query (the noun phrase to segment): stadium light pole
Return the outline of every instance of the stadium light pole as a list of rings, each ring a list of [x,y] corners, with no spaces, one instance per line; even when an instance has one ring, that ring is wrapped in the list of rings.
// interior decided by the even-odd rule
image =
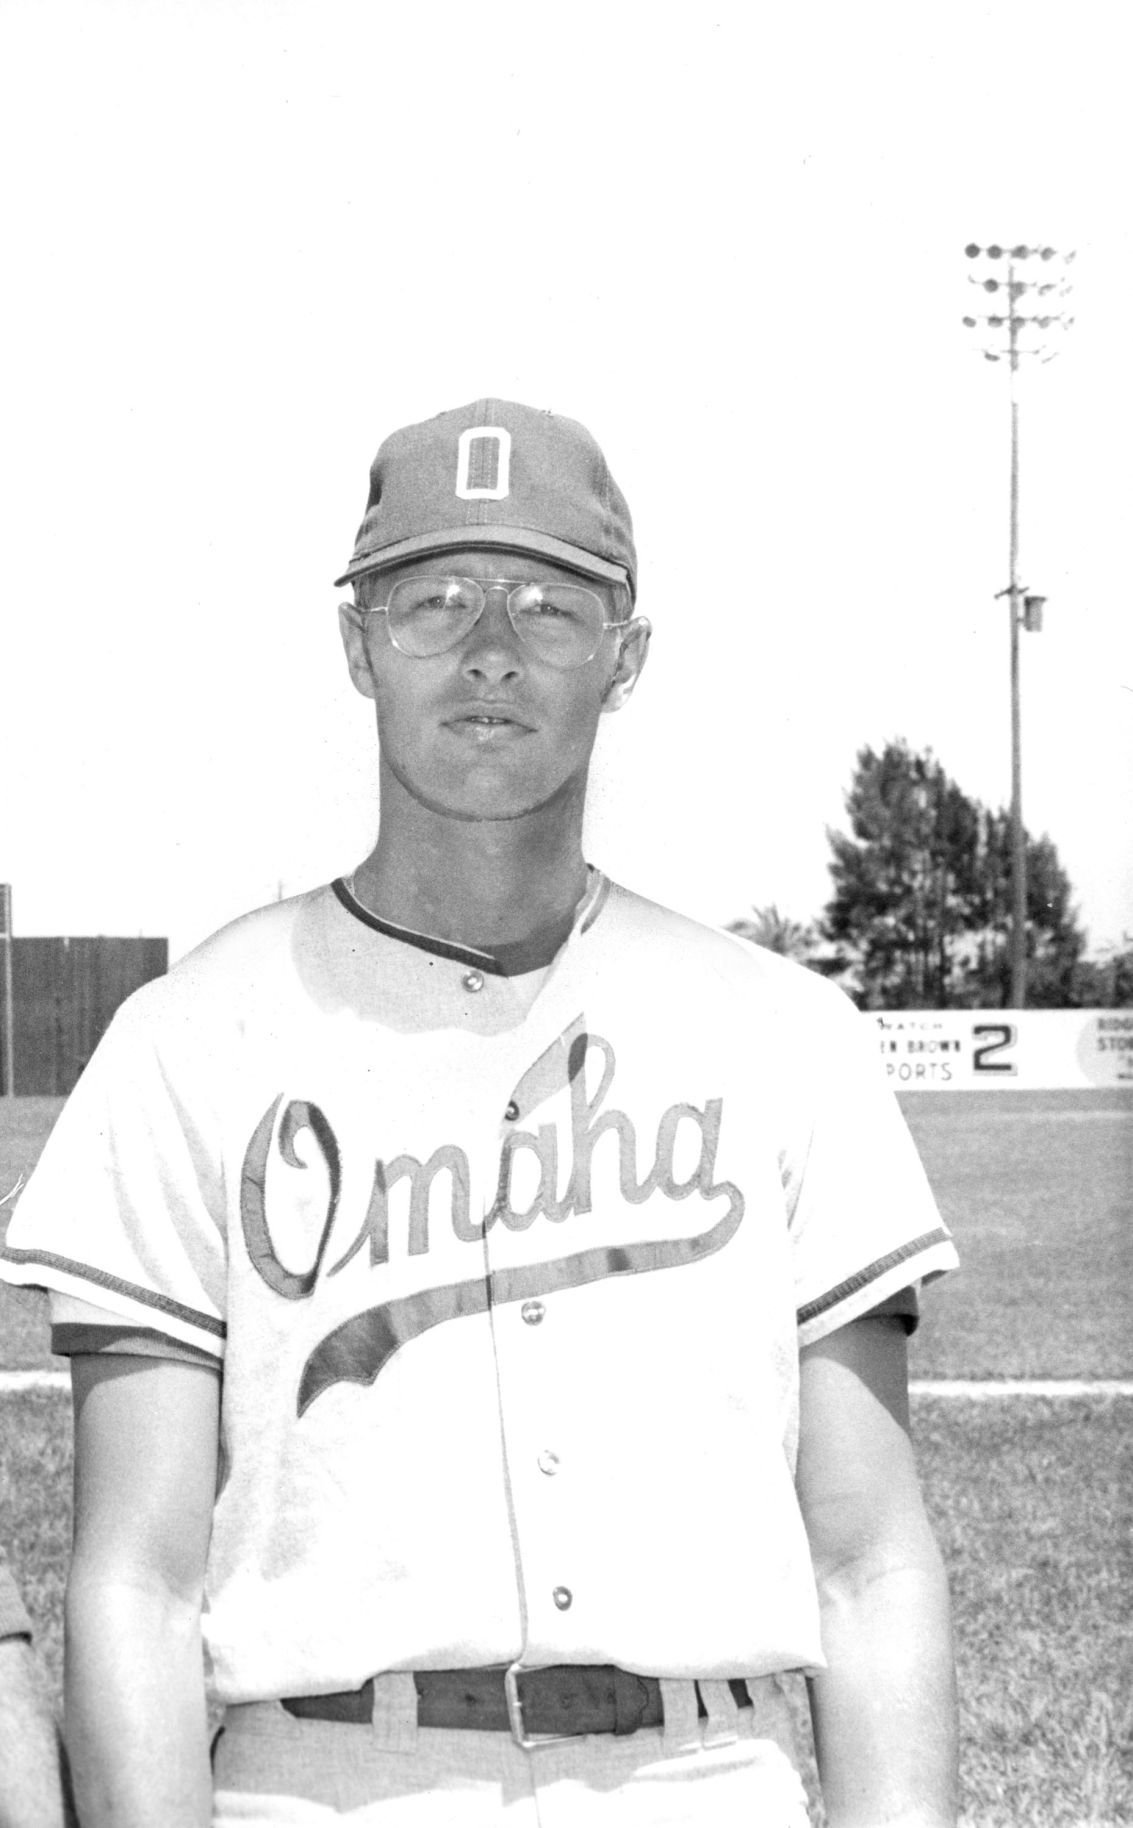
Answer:
[[[1049,362],[1057,351],[1049,342],[1049,331],[1067,329],[1074,321],[1059,308],[1071,291],[1066,269],[1075,258],[1074,251],[1063,253],[1049,246],[968,244],[964,251],[969,260],[987,262],[984,268],[968,274],[970,282],[989,296],[991,311],[963,316],[964,325],[984,336],[983,354],[988,361],[1008,363],[1010,415],[1009,583],[996,597],[1008,599],[1010,630],[1011,774],[1011,863],[1012,909],[1010,932],[1011,1008],[1024,1008],[1026,1000],[1027,966],[1026,927],[1027,892],[1025,835],[1022,812],[1020,626],[1033,633],[1041,629],[1044,598],[1027,594],[1019,578],[1019,428],[1018,369],[1023,356]],[[1032,260],[1047,268],[1048,278],[1019,278],[1020,270]],[[1023,309],[1028,302],[1040,303],[1037,313]]]

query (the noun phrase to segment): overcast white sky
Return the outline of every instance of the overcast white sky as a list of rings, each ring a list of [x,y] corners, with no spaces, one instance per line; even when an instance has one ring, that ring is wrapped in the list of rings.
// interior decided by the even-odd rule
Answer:
[[[0,149],[9,178],[5,206],[0,877],[13,883],[16,932],[168,933],[175,956],[235,913],[353,866],[370,845],[376,814],[370,709],[348,686],[337,642],[332,581],[349,554],[376,443],[395,426],[490,392],[567,412],[592,427],[633,506],[654,649],[638,698],[603,731],[588,842],[590,858],[640,890],[716,923],[770,901],[802,920],[828,896],[826,824],[839,823],[857,748],[899,735],[934,752],[967,792],[995,805],[1009,798],[1007,581],[1006,373],[979,358],[966,331],[966,242],[1037,240],[1078,249],[1074,331],[1022,402],[1023,578],[1049,598],[1045,632],[1024,637],[1024,816],[1055,839],[1095,947],[1133,930],[1133,625],[1126,527],[1133,497],[1127,13],[1119,4],[667,4],[660,0],[391,5],[343,0],[4,0],[0,8]]]

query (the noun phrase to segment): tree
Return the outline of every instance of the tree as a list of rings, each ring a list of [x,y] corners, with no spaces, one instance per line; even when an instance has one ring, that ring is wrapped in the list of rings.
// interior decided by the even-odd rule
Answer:
[[[1025,832],[1027,907],[1027,1002],[1032,1007],[1070,1007],[1082,1002],[1077,988],[1085,937],[1076,922],[1070,882],[1059,861],[1055,845],[1046,835],[1036,840]],[[1003,1007],[1010,1002],[1011,980],[1008,940],[1010,923],[1011,847],[1010,818],[1006,812],[982,813],[979,869],[983,886],[974,908],[976,922],[969,936],[969,951],[956,983],[962,1006]]]
[[[867,1008],[1002,1007],[1009,1001],[1010,821],[1003,811],[991,812],[965,795],[928,750],[919,755],[899,739],[877,754],[869,746],[860,750],[846,804],[852,835],[830,830],[832,893],[821,928],[850,961],[852,989]],[[1071,888],[1051,839],[1027,837],[1029,1000],[1037,1006],[1067,1004],[1085,941],[1071,906]]]
[[[1101,957],[1080,961],[1073,982],[1073,1004],[1078,1007],[1119,1008],[1133,1007],[1133,949],[1107,949]]]
[[[728,930],[766,949],[799,962],[808,962],[819,941],[814,926],[800,923],[782,914],[775,903],[763,908],[753,906],[751,914],[729,924]]]

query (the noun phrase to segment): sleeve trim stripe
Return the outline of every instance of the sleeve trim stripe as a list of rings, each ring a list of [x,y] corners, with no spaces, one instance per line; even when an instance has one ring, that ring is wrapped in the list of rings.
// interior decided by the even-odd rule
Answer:
[[[889,1270],[935,1245],[949,1243],[949,1235],[943,1226],[924,1234],[882,1257],[844,1281],[831,1290],[800,1308],[797,1313],[797,1322],[800,1327],[813,1320],[875,1281]]]
[[[14,1578],[8,1570],[6,1565],[0,1560],[0,1640],[17,1637],[32,1638],[32,1628],[30,1620]]]
[[[54,1253],[5,1247],[0,1253],[0,1259],[16,1264],[31,1264],[62,1271],[96,1287],[112,1291],[221,1339],[226,1337],[225,1321],[176,1301],[169,1297],[134,1284],[93,1267]]]
[[[206,1365],[214,1369],[220,1368],[224,1360],[216,1353],[154,1329],[125,1325],[120,1326],[91,1323],[58,1323],[51,1327],[51,1349],[56,1355],[67,1357],[83,1355],[122,1354],[137,1356],[166,1357]]]

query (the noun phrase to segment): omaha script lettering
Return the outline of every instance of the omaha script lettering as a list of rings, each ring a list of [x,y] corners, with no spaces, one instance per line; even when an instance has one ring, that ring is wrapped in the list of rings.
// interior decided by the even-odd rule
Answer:
[[[711,1227],[691,1237],[608,1242],[546,1262],[501,1270],[380,1302],[335,1328],[307,1359],[296,1404],[301,1416],[319,1394],[341,1380],[371,1385],[395,1351],[434,1326],[499,1305],[618,1275],[650,1272],[694,1262],[722,1248],[734,1234],[744,1214],[744,1197],[734,1182],[714,1180],[724,1100],[673,1103],[660,1117],[648,1171],[641,1175],[635,1124],[626,1112],[606,1103],[617,1069],[611,1042],[588,1031],[580,1015],[523,1074],[511,1098],[522,1117],[532,1115],[559,1093],[569,1094],[568,1159],[561,1164],[560,1124],[553,1120],[509,1131],[501,1147],[494,1197],[474,1204],[468,1155],[457,1143],[443,1143],[423,1162],[406,1153],[375,1162],[367,1211],[345,1250],[327,1266],[339,1211],[342,1180],[340,1147],[331,1122],[315,1103],[279,1096],[265,1110],[245,1152],[241,1181],[241,1227],[250,1262],[266,1285],[284,1300],[309,1299],[322,1277],[335,1277],[363,1252],[374,1271],[390,1262],[390,1193],[402,1181],[409,1182],[406,1252],[411,1257],[428,1254],[432,1188],[441,1175],[448,1178],[448,1219],[456,1240],[473,1245],[496,1223],[523,1233],[540,1219],[556,1226],[593,1210],[593,1156],[598,1141],[609,1132],[615,1137],[618,1201],[639,1206],[656,1193],[671,1201],[727,1197],[728,1209]],[[312,1136],[327,1176],[328,1198],[310,1268],[297,1272],[283,1265],[273,1245],[267,1198],[268,1165],[273,1155],[295,1171],[307,1168],[294,1146],[301,1130]],[[529,1203],[520,1207],[513,1198],[517,1159],[533,1155],[539,1182]],[[699,1139],[698,1160],[684,1179],[677,1179],[675,1163],[681,1126],[692,1127]],[[587,1092],[587,1065],[594,1055],[601,1061],[598,1088],[591,1098]]]

